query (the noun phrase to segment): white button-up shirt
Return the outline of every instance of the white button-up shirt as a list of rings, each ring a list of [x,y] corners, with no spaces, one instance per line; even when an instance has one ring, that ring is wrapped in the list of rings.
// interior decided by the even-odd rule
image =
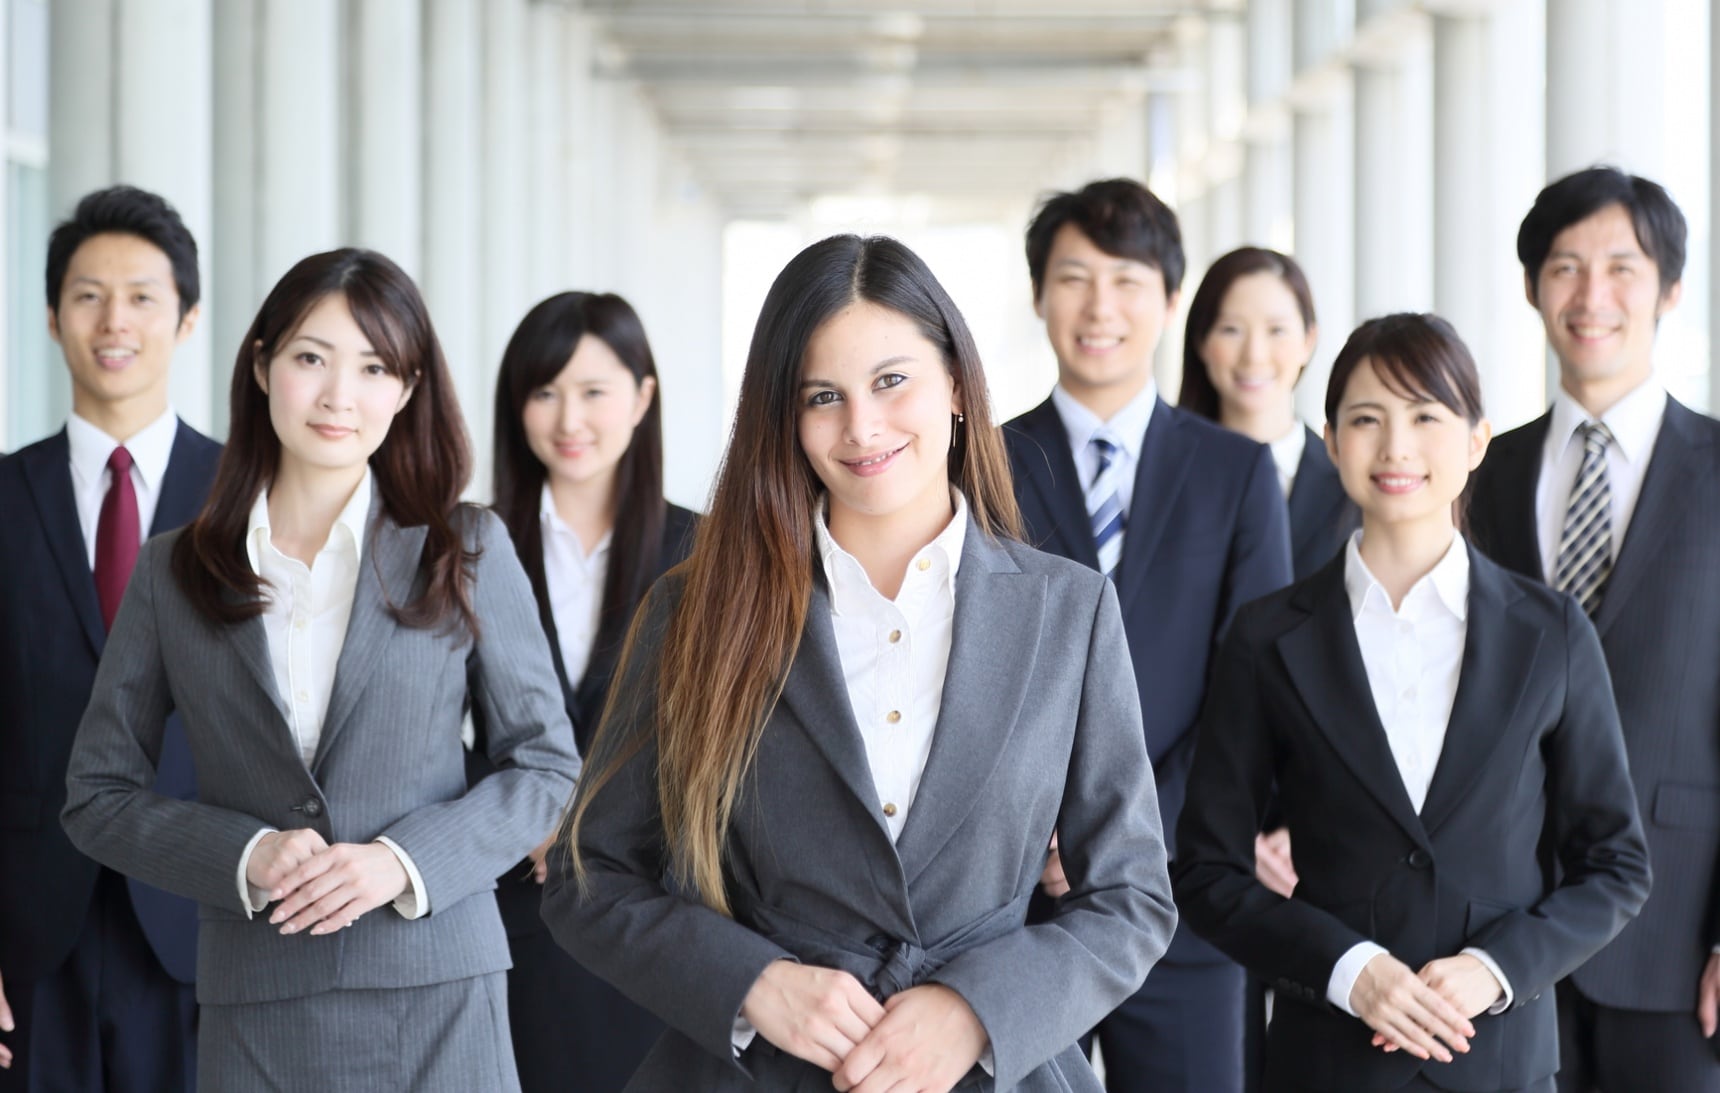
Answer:
[[[584,674],[599,626],[612,534],[606,533],[588,556],[584,550],[577,534],[562,520],[556,510],[548,483],[541,489],[540,522],[545,581],[561,659],[570,683],[576,686]]]
[[[1611,510],[1611,557],[1615,560],[1640,495],[1649,460],[1660,431],[1668,401],[1667,390],[1652,377],[1616,403],[1599,419],[1614,435],[1606,454]],[[1581,468],[1584,446],[1577,434],[1578,426],[1595,421],[1561,386],[1554,396],[1536,492],[1537,528],[1545,578],[1550,583],[1555,579],[1559,546],[1571,492]]]
[[[1274,462],[1282,492],[1287,499],[1293,490],[1296,476],[1307,442],[1307,430],[1298,420],[1287,434],[1269,443],[1268,447]]]
[[[1421,810],[1441,754],[1458,687],[1466,638],[1470,565],[1465,540],[1455,533],[1448,551],[1429,573],[1416,582],[1394,610],[1388,594],[1367,568],[1359,552],[1362,531],[1355,532],[1345,550],[1345,586],[1372,698],[1406,793],[1418,814]],[[1370,940],[1354,946],[1337,961],[1328,984],[1327,1000],[1351,1016],[1350,995],[1363,967],[1375,956],[1388,951]],[[1503,996],[1488,1012],[1499,1013],[1510,1007],[1513,992],[1501,969],[1484,950],[1466,947],[1462,952],[1477,958],[1501,984]]]
[[[914,556],[893,601],[875,590],[860,563],[833,540],[820,504],[815,524],[816,541],[830,593],[832,623],[849,699],[866,750],[879,809],[892,841],[899,837],[914,802],[929,754],[939,712],[953,637],[956,579],[967,527],[968,505],[959,491],[951,491],[956,513],[944,530]]]
[[[1091,442],[1095,434],[1105,428],[1118,446],[1113,458],[1117,473],[1117,493],[1126,520],[1131,510],[1132,495],[1145,437],[1158,397],[1156,381],[1150,379],[1144,389],[1107,421],[1103,421],[1060,385],[1053,387],[1051,398],[1065,430],[1083,490],[1089,489],[1098,472],[1098,457]]]
[[[87,551],[87,560],[93,572],[100,509],[113,478],[106,464],[120,442],[75,413],[69,416],[66,427],[71,477],[76,508]],[[177,417],[171,408],[124,442],[133,462],[130,472],[137,505],[141,540],[148,540],[177,429]]]

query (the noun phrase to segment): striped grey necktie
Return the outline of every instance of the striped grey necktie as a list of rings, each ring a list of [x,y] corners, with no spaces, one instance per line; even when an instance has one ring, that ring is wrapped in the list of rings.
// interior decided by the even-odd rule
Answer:
[[[1122,508],[1118,487],[1119,470],[1116,461],[1118,446],[1106,432],[1099,432],[1090,441],[1098,458],[1097,471],[1084,497],[1101,572],[1113,578],[1120,557],[1126,521]]]
[[[1586,423],[1577,429],[1584,443],[1583,459],[1570,496],[1560,541],[1555,571],[1555,588],[1572,594],[1591,618],[1597,613],[1613,564],[1610,489],[1607,470],[1606,451],[1613,438],[1608,427],[1599,423]]]

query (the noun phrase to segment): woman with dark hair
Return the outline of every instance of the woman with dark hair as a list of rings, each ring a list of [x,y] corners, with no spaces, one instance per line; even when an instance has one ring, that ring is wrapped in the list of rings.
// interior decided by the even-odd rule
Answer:
[[[1327,393],[1326,447],[1363,521],[1342,552],[1314,575],[1239,611],[1220,654],[1177,836],[1176,903],[1196,931],[1277,989],[1263,1084],[1268,1091],[1388,1090],[1551,1091],[1559,1057],[1553,985],[1600,948],[1638,911],[1650,888],[1648,859],[1605,665],[1594,629],[1574,599],[1502,569],[1468,546],[1458,529],[1459,501],[1490,440],[1473,359],[1449,325],[1435,316],[1395,315],[1362,324],[1338,354]],[[1254,836],[1272,794],[1295,841],[1299,883],[1287,898],[1255,878]],[[1542,847],[1556,857],[1556,871],[1543,869]]]
[[[373,252],[346,248],[303,259],[272,289],[240,347],[231,385],[231,432],[206,509],[188,527],[145,544],[113,628],[71,758],[64,827],[81,850],[114,869],[202,903],[198,964],[200,1088],[217,1091],[277,1088],[430,1090],[517,1089],[507,1026],[507,942],[491,891],[496,873],[528,850],[554,821],[580,767],[529,587],[498,519],[458,501],[470,467],[466,435],[443,356],[417,288],[395,264]],[[190,803],[151,792],[164,714],[173,707],[184,721],[200,788]],[[460,725],[468,702],[483,714],[496,775],[467,790]]]
[[[972,337],[948,296],[918,257],[891,239],[838,236],[810,246],[789,263],[768,293],[753,339],[728,452],[689,560],[648,595],[633,628],[585,782],[552,859],[544,912],[562,945],[670,1025],[629,1084],[631,1090],[949,1090],[959,1084],[1036,1091],[1101,1089],[1074,1041],[1138,985],[1166,945],[1173,924],[1152,780],[1113,585],[1092,570],[1023,547],[1004,454]],[[1059,829],[1071,888],[1048,923],[1026,927],[1026,908]]]
[[[538,303],[525,315],[503,354],[495,397],[494,506],[510,533],[533,589],[579,750],[588,753],[628,623],[649,585],[688,553],[695,516],[664,500],[660,387],[653,356],[639,317],[625,300],[613,294],[563,292]],[[578,1089],[591,1093],[619,1091],[662,1030],[660,1022],[567,956],[552,940],[540,914],[546,842],[527,861],[498,878],[498,898],[513,954],[509,995],[516,1063],[526,1092],[566,1089],[570,1065],[578,1072]],[[480,747],[472,752],[473,780],[491,771]]]
[[[1319,338],[1313,299],[1305,274],[1291,257],[1266,248],[1242,247],[1220,257],[1206,273],[1188,308],[1179,405],[1270,447],[1289,508],[1294,575],[1300,580],[1330,560],[1358,524],[1358,512],[1345,494],[1319,436],[1295,417],[1293,391]]]

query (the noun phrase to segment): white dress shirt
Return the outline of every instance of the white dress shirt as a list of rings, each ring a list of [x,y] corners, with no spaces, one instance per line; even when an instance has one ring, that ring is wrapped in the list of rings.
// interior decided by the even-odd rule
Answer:
[[[1307,441],[1307,432],[1301,422],[1297,420],[1287,434],[1267,444],[1274,462],[1282,492],[1286,498],[1290,496]]]
[[[69,415],[66,428],[75,505],[86,546],[88,563],[93,571],[100,510],[113,476],[106,466],[113,452],[122,443],[75,413]],[[148,540],[177,429],[177,418],[171,407],[124,443],[133,461],[130,473],[136,498],[141,540]]]
[[[1414,809],[1420,813],[1440,757],[1457,692],[1466,640],[1470,564],[1464,539],[1455,533],[1447,552],[1429,573],[1415,583],[1394,610],[1388,594],[1368,569],[1359,552],[1363,532],[1353,533],[1345,549],[1345,583],[1357,638],[1373,701],[1405,790]],[[1328,982],[1327,1000],[1353,1017],[1349,994],[1366,963],[1387,949],[1370,941],[1356,944],[1339,959]],[[1482,949],[1466,948],[1461,952],[1476,957],[1497,979],[1504,991],[1490,1013],[1503,1012],[1511,1003],[1512,990],[1499,966]]]
[[[545,582],[562,663],[569,681],[576,686],[584,674],[599,625],[612,533],[606,533],[588,556],[577,534],[562,520],[556,510],[549,484],[543,486],[540,507],[540,522]]]
[[[288,726],[303,762],[310,768],[319,745],[336,672],[354,602],[372,493],[372,479],[368,467],[310,566],[281,552],[273,543],[265,487],[252,506],[244,542],[251,567],[267,584],[266,607],[261,617],[278,692],[288,710]],[[405,918],[416,918],[429,912],[422,879],[410,856],[389,838],[377,838],[398,857],[408,876],[408,888],[393,904]],[[267,892],[249,885],[246,879],[249,858],[260,839],[275,828],[260,829],[243,850],[238,867],[239,890],[249,913],[266,908]]]
[[[1668,397],[1666,389],[1652,376],[1609,409],[1599,420],[1614,434],[1606,456],[1611,506],[1611,551],[1614,562],[1638,501],[1646,470],[1665,415]],[[1554,396],[1536,492],[1537,528],[1545,578],[1551,584],[1556,576],[1557,556],[1572,488],[1580,471],[1585,446],[1577,435],[1578,426],[1595,421],[1561,386]]]
[[[1118,447],[1112,461],[1117,469],[1117,492],[1125,520],[1130,512],[1134,485],[1147,431],[1158,397],[1156,381],[1150,378],[1147,384],[1135,397],[1108,420],[1103,421],[1060,385],[1053,387],[1051,398],[1067,434],[1083,491],[1089,488],[1098,472],[1098,457],[1090,442],[1101,428],[1107,429]]]

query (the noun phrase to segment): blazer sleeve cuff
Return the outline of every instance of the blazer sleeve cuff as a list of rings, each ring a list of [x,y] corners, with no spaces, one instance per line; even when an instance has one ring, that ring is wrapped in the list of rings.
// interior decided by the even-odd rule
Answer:
[[[251,919],[254,913],[261,912],[266,908],[269,901],[267,890],[249,884],[247,877],[249,860],[256,847],[265,835],[276,832],[277,828],[265,827],[256,832],[242,850],[239,859],[236,874],[237,888],[240,902],[247,920]]]
[[[1467,947],[1461,950],[1461,955],[1469,955],[1475,958],[1490,972],[1500,985],[1502,991],[1501,998],[1486,1011],[1489,1015],[1498,1015],[1510,1009],[1514,1000],[1514,993],[1508,979],[1500,967],[1485,950],[1474,947]]]
[[[407,889],[393,902],[393,906],[404,919],[415,920],[429,914],[430,906],[424,881],[410,855],[393,840],[386,836],[378,836],[374,841],[386,847],[396,856],[408,876]]]
[[[1355,983],[1366,964],[1376,956],[1387,953],[1386,949],[1370,940],[1355,945],[1343,954],[1336,963],[1327,986],[1326,996],[1329,1003],[1352,1017],[1358,1016],[1351,1006],[1350,999]]]

